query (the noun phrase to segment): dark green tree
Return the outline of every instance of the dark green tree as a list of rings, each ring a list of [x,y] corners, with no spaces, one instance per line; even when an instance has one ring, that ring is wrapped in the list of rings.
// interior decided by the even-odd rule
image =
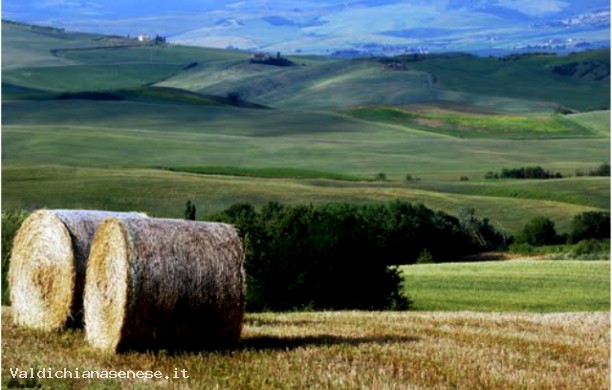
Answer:
[[[572,221],[569,239],[570,243],[577,243],[586,239],[610,239],[610,214],[605,212],[586,212],[576,216]]]
[[[196,218],[196,208],[195,204],[188,200],[185,207],[184,214],[184,219],[189,220],[195,220]]]
[[[540,216],[541,217],[536,217],[529,221],[518,235],[516,239],[517,243],[524,243],[536,246],[551,245],[559,242],[559,237],[556,231],[554,222],[548,218]]]

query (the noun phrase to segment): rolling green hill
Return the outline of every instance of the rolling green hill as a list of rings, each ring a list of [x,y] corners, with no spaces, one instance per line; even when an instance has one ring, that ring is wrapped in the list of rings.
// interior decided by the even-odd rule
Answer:
[[[607,80],[596,80],[587,75],[583,77],[562,75],[555,72],[555,67],[577,63],[602,63],[609,67],[609,51],[595,51],[564,56],[522,56],[517,59],[504,61],[494,58],[484,58],[467,55],[440,55],[424,56],[415,61],[400,57],[391,61],[404,64],[403,70],[391,70],[383,65],[391,60],[372,59],[312,61],[305,66],[279,67],[241,63],[212,75],[208,69],[178,75],[165,81],[164,85],[201,91],[214,94],[224,94],[231,91],[238,91],[247,98],[262,104],[279,107],[336,108],[368,104],[392,104],[401,105],[421,102],[446,101],[512,111],[527,112],[551,112],[563,106],[576,110],[608,109],[609,105],[610,86]],[[300,62],[297,56],[293,61]]]
[[[293,203],[313,202],[411,200],[455,214],[460,207],[471,207],[513,232],[533,216],[541,214],[553,218],[562,231],[574,215],[583,211],[609,208],[609,178],[580,177],[545,181],[485,181],[485,172],[534,165],[572,175],[577,169],[588,170],[609,160],[609,83],[593,79],[601,75],[584,77],[554,73],[555,66],[601,60],[608,52],[586,52],[565,57],[537,56],[508,60],[457,55],[432,56],[415,62],[396,57],[390,61],[406,61],[406,70],[390,70],[379,59],[343,60],[314,57],[290,57],[298,65],[289,67],[249,64],[249,53],[169,45],[141,45],[127,38],[63,32],[59,30],[3,23],[3,105],[2,192],[5,207],[72,207],[145,210],[153,215],[179,216],[188,198],[200,205],[200,216],[220,211],[232,203],[248,201],[260,206],[271,200]],[[607,110],[564,115],[553,113],[562,106],[574,109],[603,108]],[[572,66],[559,68],[570,74]],[[405,181],[408,174],[417,180]]]
[[[480,216],[487,216],[496,227],[502,227],[512,235],[521,229],[525,222],[535,215],[543,215],[554,220],[559,231],[567,231],[574,215],[587,211],[602,210],[596,207],[545,198],[513,197],[502,193],[498,196],[490,195],[448,193],[425,190],[395,182],[353,182],[318,179],[259,178],[221,175],[207,175],[151,169],[119,168],[113,169],[34,165],[32,166],[3,167],[3,206],[8,209],[23,208],[88,208],[127,211],[140,210],[157,217],[182,217],[186,200],[192,200],[198,208],[198,216],[202,217],[222,211],[234,203],[249,202],[258,207],[272,201],[291,204],[335,202],[383,202],[399,199],[424,204],[429,207],[456,215],[461,207],[474,207]]]
[[[449,111],[435,110],[404,109],[387,107],[366,107],[353,108],[348,114],[361,119],[393,124],[435,133],[439,133],[461,138],[569,138],[580,137],[600,137],[601,133],[588,127],[582,126],[580,121],[570,120],[561,115],[528,115],[479,114]]]

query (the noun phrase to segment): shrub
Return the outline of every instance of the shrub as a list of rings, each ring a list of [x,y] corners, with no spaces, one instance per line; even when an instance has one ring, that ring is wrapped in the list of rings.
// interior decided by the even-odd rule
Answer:
[[[184,212],[184,219],[187,220],[196,220],[196,208],[195,204],[190,201],[187,201]]]
[[[417,259],[415,264],[429,264],[434,263],[434,261],[433,257],[427,248],[425,248],[421,253]]]
[[[575,243],[587,239],[610,239],[610,214],[605,212],[586,212],[576,216],[572,221],[570,229],[569,240],[570,243]]]
[[[383,181],[387,179],[387,177],[385,173],[381,172],[375,175],[375,178],[378,180],[383,180]]]
[[[554,222],[548,218],[544,217],[535,217],[526,224],[523,229],[518,235],[515,241],[520,244],[525,243],[535,246],[551,245],[557,243],[559,240],[559,236],[557,235]]]
[[[574,257],[591,257],[599,259],[609,259],[610,253],[610,240],[603,240],[587,239],[579,242],[574,248],[571,253]]]

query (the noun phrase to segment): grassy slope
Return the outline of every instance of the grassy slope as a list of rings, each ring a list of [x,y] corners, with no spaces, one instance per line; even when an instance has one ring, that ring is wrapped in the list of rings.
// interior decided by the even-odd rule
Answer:
[[[610,87],[609,82],[597,82],[587,79],[556,75],[551,72],[551,66],[573,62],[597,59],[609,63],[610,52],[603,50],[596,52],[576,53],[566,57],[536,56],[523,58],[518,60],[501,62],[494,58],[461,57],[436,59],[415,63],[411,67],[437,76],[440,81],[440,98],[444,98],[447,90],[468,94],[464,99],[469,100],[470,94],[474,100],[479,95],[525,99],[535,101],[548,101],[579,110],[609,108]],[[448,94],[449,99],[454,95]]]
[[[586,205],[606,209],[610,206],[610,179],[606,177],[574,177],[551,180],[484,180],[480,177],[470,177],[470,182],[430,182],[426,181],[410,184],[411,188],[420,189],[436,192],[482,196],[487,196],[530,199],[551,200],[580,205]]]
[[[3,206],[10,209],[19,207],[80,208],[95,208],[113,210],[141,210],[155,216],[181,217],[185,202],[190,199],[197,204],[199,217],[220,211],[235,202],[250,202],[259,206],[273,200],[285,203],[356,202],[388,201],[398,199],[423,203],[427,206],[454,214],[462,207],[475,207],[479,216],[489,216],[494,224],[499,224],[514,234],[524,223],[535,215],[544,215],[553,219],[561,231],[567,230],[574,215],[594,208],[552,201],[448,194],[413,189],[408,185],[395,183],[367,182],[363,183],[325,180],[270,179],[226,176],[209,176],[160,170],[47,167],[36,166],[31,168],[3,168]]]
[[[512,389],[516,388],[595,389],[609,389],[610,313],[552,314],[404,313],[337,312],[333,313],[247,314],[241,344],[236,351],[220,353],[182,354],[129,353],[111,356],[100,355],[86,345],[82,330],[63,333],[41,333],[18,328],[13,325],[10,308],[2,307],[3,384],[8,384],[9,368],[50,367],[54,370],[105,370],[159,370],[164,375],[173,376],[175,368],[185,369],[189,379],[131,380],[40,379],[39,383],[45,387],[60,388],[123,388],[138,389],[161,388],[285,389],[308,388],[463,388]]]
[[[509,140],[487,139],[463,140],[395,126],[367,122],[330,113],[294,111],[242,109],[184,104],[74,100],[37,102],[22,101],[5,103],[3,121],[5,134],[4,161],[5,165],[42,163],[99,166],[134,164],[153,166],[232,166],[244,168],[297,168],[373,177],[377,172],[385,172],[390,179],[402,180],[407,173],[428,179],[458,180],[461,175],[482,177],[486,171],[526,165],[541,165],[549,169],[573,172],[577,168],[592,168],[609,159],[609,146],[599,139]]]
[[[56,57],[50,53],[50,49],[57,47],[64,47],[68,48],[81,47],[88,45],[92,45],[94,39],[101,37],[97,35],[74,33],[62,33],[24,27],[2,22],[2,61],[3,79],[5,71],[20,68],[56,66],[64,66],[73,64],[75,63],[67,59]]]
[[[3,82],[32,88],[59,91],[110,90],[121,88],[130,88],[161,81],[183,71],[185,67],[195,62],[218,63],[225,65],[228,61],[232,63],[247,58],[247,54],[221,50],[168,45],[154,46],[137,46],[137,41],[118,38],[110,38],[92,34],[62,33],[3,23]]]
[[[347,107],[362,104],[405,104],[427,101],[450,101],[512,111],[529,112],[552,112],[558,104],[579,110],[609,108],[609,83],[593,81],[587,78],[559,76],[551,72],[553,66],[572,62],[589,60],[608,61],[609,52],[601,51],[574,54],[566,57],[530,57],[512,61],[499,61],[495,58],[459,57],[438,57],[425,61],[408,64],[408,71],[385,71],[379,62],[371,60],[339,61],[312,61],[308,65],[285,68],[258,65],[238,64],[213,73],[208,69],[179,75],[165,82],[172,86],[203,91],[215,94],[224,94],[230,91],[238,91],[247,98],[262,104],[278,107],[329,108]]]
[[[568,118],[569,118],[584,126],[589,128],[605,137],[610,137],[610,110],[602,110],[600,111],[595,111],[576,114],[569,115]]]
[[[64,207],[141,208],[163,215],[175,215],[187,197],[194,198],[208,210],[217,211],[235,200],[248,200],[260,205],[271,198],[293,202],[387,200],[395,197],[418,201],[452,212],[466,204],[514,229],[536,210],[556,218],[561,227],[565,227],[572,214],[587,209],[581,206],[606,207],[609,194],[605,181],[576,180],[551,183],[457,183],[459,176],[481,177],[486,171],[525,165],[541,165],[550,169],[573,173],[576,168],[589,169],[609,159],[609,147],[599,139],[528,141],[489,139],[462,140],[391,124],[369,122],[326,111],[320,107],[367,102],[429,100],[441,91],[431,84],[430,76],[414,67],[408,72],[384,72],[379,64],[371,61],[343,61],[314,58],[302,59],[306,66],[283,68],[246,64],[248,55],[237,52],[175,46],[141,47],[62,51],[51,54],[51,49],[125,44],[125,40],[82,34],[44,32],[3,25],[4,39],[3,52],[12,59],[3,66],[4,85],[3,120],[3,193],[6,206],[55,205]],[[347,189],[342,183],[332,181],[300,182],[308,191],[282,190],[277,195],[266,181],[254,180],[247,187],[243,179],[227,177],[226,186],[241,192],[196,190],[196,183],[209,182],[211,178],[123,168],[170,167],[226,167],[231,171],[279,172],[286,169],[293,172],[318,171],[331,175],[346,175],[372,178],[381,171],[394,183],[356,184]],[[239,85],[245,88],[243,99],[250,93],[287,109],[259,110],[219,106],[220,101],[164,91],[164,96],[141,89],[141,85],[179,72],[162,84],[224,94]],[[38,94],[38,88],[54,90],[112,90],[131,86],[139,92],[127,101],[70,100],[66,101],[6,101]],[[33,184],[46,165],[75,167],[58,169],[64,173],[47,177],[47,191]],[[147,185],[157,185],[158,200],[143,199],[128,188],[148,193]],[[491,99],[483,94],[482,99],[523,107],[534,105],[526,100]],[[503,199],[512,209],[496,208],[499,197],[538,199],[542,202]],[[409,185],[402,181],[407,173],[423,180]],[[525,109],[531,111],[551,110],[549,103]],[[179,180],[175,186],[159,185],[162,175],[165,180]],[[113,178],[114,196],[103,186]],[[75,169],[79,167],[110,168],[105,171]],[[285,181],[275,180],[272,187],[284,188]],[[84,172],[93,178],[80,185]],[[479,111],[460,102],[461,109]],[[31,40],[31,53],[22,51]],[[185,64],[198,64],[184,71]],[[589,195],[580,190],[587,184]]]
[[[511,261],[476,263],[471,264],[459,263],[403,266],[404,290],[413,300],[415,310],[471,310],[475,311],[516,312],[609,311],[610,307],[610,261],[520,261]]]
[[[360,107],[350,110],[349,114],[361,119],[393,124],[421,130],[463,138],[507,138],[520,139],[594,137],[601,137],[600,132],[593,130],[589,127],[582,126],[579,121],[567,119],[560,115],[530,115],[477,114],[452,111],[428,110],[414,110],[386,107]]]

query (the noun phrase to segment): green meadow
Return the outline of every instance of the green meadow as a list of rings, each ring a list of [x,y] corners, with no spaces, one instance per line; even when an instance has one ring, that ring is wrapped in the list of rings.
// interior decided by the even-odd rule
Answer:
[[[402,267],[404,282],[404,292],[409,295],[416,310],[445,311],[537,312],[610,311],[610,261],[511,260],[499,262],[428,264],[419,264]]]
[[[248,202],[259,208],[271,201],[294,205],[337,202],[370,203],[405,200],[457,215],[461,208],[475,208],[477,218],[488,218],[493,227],[515,235],[536,215],[552,219],[558,232],[569,232],[572,218],[587,211],[610,211],[610,177],[575,176],[610,161],[610,84],[589,74],[566,76],[553,72],[556,66],[580,62],[609,63],[610,50],[578,53],[567,56],[528,56],[508,61],[464,55],[440,55],[406,63],[406,70],[390,71],[376,58],[345,60],[317,57],[290,57],[297,66],[280,67],[249,63],[250,53],[173,45],[141,44],[130,38],[68,32],[2,22],[2,209],[71,208],[144,211],[151,216],[183,218],[187,200],[196,204],[198,219],[206,219],[236,203]],[[246,313],[240,345],[233,351],[172,354],[167,351],[102,355],[85,343],[83,330],[43,333],[14,326],[12,307],[2,307],[3,363],[2,384],[10,387],[97,388],[229,388],[252,389],[333,388],[485,388],[610,388],[610,261],[526,260],[492,262],[402,265],[403,291],[411,298],[413,312],[334,312]],[[171,374],[176,367],[187,369],[189,380],[42,379],[31,382],[13,378],[9,367],[57,367],[58,362],[68,369],[97,370],[158,370]],[[562,173],[564,178],[544,180],[484,179],[486,172],[534,166]]]
[[[141,45],[131,39],[37,28],[3,23],[3,113],[2,192],[5,208],[64,207],[143,210],[153,215],[180,216],[186,200],[195,201],[201,217],[221,211],[235,202],[250,202],[258,206],[274,200],[287,203],[376,202],[402,198],[455,214],[462,207],[474,207],[478,214],[514,233],[533,215],[547,215],[564,231],[575,213],[609,209],[609,178],[577,177],[542,181],[484,180],[485,172],[536,165],[569,176],[592,169],[609,160],[609,85],[585,77],[563,77],[550,71],[556,65],[579,60],[604,61],[609,52],[586,52],[565,57],[536,56],[507,61],[469,56],[443,55],[407,64],[407,71],[387,71],[377,59],[342,60],[319,57],[290,57],[297,65],[288,68],[248,63],[249,53],[173,45]],[[567,115],[555,114],[560,105],[576,111],[602,109]]]
[[[153,216],[168,217],[182,217],[186,199],[196,203],[200,217],[220,212],[234,203],[247,202],[260,206],[272,201],[290,204],[335,202],[383,202],[399,199],[424,204],[429,207],[455,214],[463,207],[475,207],[478,216],[490,218],[495,225],[513,233],[521,229],[524,223],[536,215],[546,216],[554,220],[559,231],[568,231],[572,217],[586,211],[595,211],[603,208],[569,203],[560,200],[520,198],[508,196],[468,195],[418,189],[409,184],[389,182],[359,182],[322,179],[259,178],[244,176],[208,175],[152,169],[126,168],[111,169],[37,165],[33,167],[4,168],[3,180],[11,185],[3,185],[4,208],[86,208],[116,210],[142,210]]]

